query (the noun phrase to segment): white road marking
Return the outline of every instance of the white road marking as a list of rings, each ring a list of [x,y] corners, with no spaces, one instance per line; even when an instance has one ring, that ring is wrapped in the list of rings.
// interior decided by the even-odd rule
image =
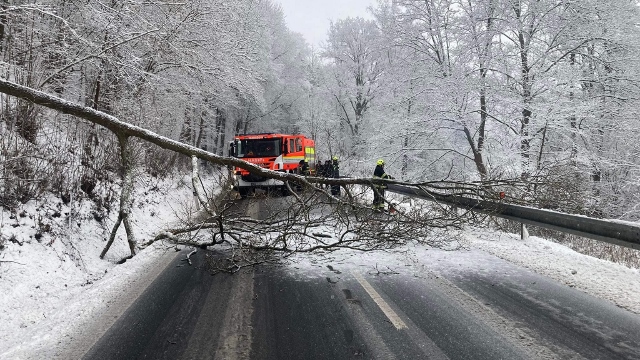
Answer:
[[[370,296],[383,312],[394,326],[399,330],[408,328],[404,322],[397,314],[369,283],[360,274],[356,273],[352,273],[355,278]]]

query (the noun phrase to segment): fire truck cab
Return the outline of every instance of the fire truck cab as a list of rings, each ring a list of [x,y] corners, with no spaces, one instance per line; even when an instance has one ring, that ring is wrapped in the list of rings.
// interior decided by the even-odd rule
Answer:
[[[234,140],[230,145],[229,151],[230,155],[252,163],[266,169],[291,173],[297,173],[301,159],[309,164],[309,174],[315,174],[316,165],[315,156],[315,144],[313,140],[301,135],[293,135],[266,133],[264,134],[247,134],[235,136]],[[234,187],[240,194],[242,198],[246,197],[249,193],[256,189],[272,190],[279,189],[284,194],[288,193],[286,185],[282,181],[255,175],[244,169],[237,167],[233,170],[234,178]]]

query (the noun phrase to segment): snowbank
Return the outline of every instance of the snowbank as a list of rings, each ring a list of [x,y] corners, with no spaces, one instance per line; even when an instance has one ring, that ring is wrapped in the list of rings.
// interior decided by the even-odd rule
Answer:
[[[519,235],[491,232],[484,230],[469,231],[467,235],[473,247],[483,250],[505,260],[529,269],[537,273],[583,291],[596,297],[608,300],[617,305],[640,315],[640,271],[607,261],[578,253],[560,244],[537,237],[530,237],[526,240],[520,240]]]
[[[425,276],[427,272],[437,272],[443,267],[451,270],[457,266],[483,271],[496,265],[487,263],[487,257],[477,252],[488,253],[514,264],[596,297],[607,300],[634,313],[640,314],[640,270],[603,260],[579,253],[560,244],[537,237],[531,237],[527,240],[520,240],[519,235],[505,233],[487,229],[468,229],[462,233],[464,249],[455,251],[445,251],[414,244],[409,244],[390,251],[378,252],[360,252],[348,250],[330,253],[310,255],[299,255],[293,258],[288,266],[292,275],[301,279],[321,277],[325,276],[335,280],[342,276],[330,268],[336,268],[343,273],[356,272],[372,274],[400,273],[418,277]]]
[[[149,248],[120,266],[115,263],[128,255],[129,251],[123,227],[119,230],[115,241],[104,260],[98,259],[117,216],[117,203],[109,210],[98,208],[94,202],[88,199],[83,199],[77,203],[64,204],[61,199],[49,195],[38,201],[30,201],[15,212],[0,211],[0,236],[5,247],[0,252],[0,324],[0,358],[24,358],[21,353],[40,346],[47,347],[60,342],[53,338],[68,336],[78,326],[105,307],[105,303],[135,278],[164,255],[167,249],[158,245]],[[133,224],[137,239],[141,242],[178,219],[186,216],[193,201],[189,177],[161,181],[153,179],[138,179],[133,210]]]

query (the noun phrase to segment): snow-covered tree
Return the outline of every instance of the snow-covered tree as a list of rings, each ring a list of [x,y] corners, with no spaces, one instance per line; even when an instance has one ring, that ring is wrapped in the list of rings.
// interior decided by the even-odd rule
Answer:
[[[336,110],[341,121],[341,125],[351,140],[348,145],[352,146],[360,144],[362,132],[365,127],[372,126],[367,121],[367,115],[377,94],[379,84],[378,80],[384,69],[380,42],[380,32],[374,21],[357,18],[345,18],[332,23],[328,35],[328,39],[323,55],[330,61],[331,83],[331,94],[335,102]]]

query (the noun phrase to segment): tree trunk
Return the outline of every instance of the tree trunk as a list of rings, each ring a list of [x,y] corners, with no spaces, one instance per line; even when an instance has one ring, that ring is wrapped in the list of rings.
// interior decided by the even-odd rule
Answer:
[[[196,147],[201,148],[203,138],[206,136],[206,128],[205,117],[200,112],[200,120],[198,128],[198,134],[197,134],[194,146]]]
[[[225,152],[227,148],[226,143],[226,137],[227,117],[225,112],[224,111],[220,111],[220,126],[221,124],[220,130],[218,134],[218,142],[217,140],[218,152],[215,153],[222,156],[224,156]]]
[[[522,10],[520,3],[514,6],[514,11],[519,22],[518,37],[518,43],[520,56],[521,76],[521,96],[522,100],[521,121],[520,135],[521,141],[520,148],[522,163],[522,169],[521,176],[523,179],[528,177],[530,173],[530,147],[529,126],[532,115],[531,106],[532,87],[528,57],[529,44],[525,37]]]
[[[215,146],[210,150],[217,154],[223,154],[224,150],[224,145],[219,138],[221,138],[220,134],[222,130],[223,126],[222,121],[223,123],[224,119],[218,107],[216,107],[215,112],[215,122],[214,133],[211,140]]]
[[[476,166],[479,173],[484,180],[487,174],[486,166],[484,164],[482,153],[475,145],[474,140],[472,136],[468,127],[464,125],[463,130],[471,149],[474,156],[474,162]]]
[[[487,101],[487,82],[486,78],[488,72],[490,55],[493,38],[492,30],[494,7],[493,1],[489,1],[487,14],[486,27],[486,32],[483,43],[483,48],[478,51],[480,69],[479,70],[481,82],[480,95],[480,124],[478,130],[477,150],[474,153],[474,161],[480,175],[483,180],[487,177],[487,169],[482,155],[484,149],[486,124],[488,120]]]
[[[573,81],[572,81],[569,87],[570,88],[569,97],[569,103],[572,109],[572,113],[569,119],[571,135],[571,162],[574,167],[577,167],[577,161],[576,159],[578,154],[577,137],[578,129],[577,122],[577,118],[575,112],[575,107],[574,103],[575,97],[575,87]],[[570,68],[574,68],[576,64],[576,57],[575,53],[570,53],[569,60]]]
[[[0,6],[0,59],[4,59],[3,54],[4,46],[5,32],[5,28],[7,21],[7,14],[8,0],[3,0],[1,5]]]
[[[405,134],[403,142],[403,147],[404,147],[403,151],[402,164],[401,175],[402,173],[403,179],[407,174],[409,165],[409,161],[407,151],[409,144],[409,134]],[[410,119],[412,114],[412,107],[413,103],[410,98],[407,105],[407,122],[410,123]],[[410,81],[410,92],[413,97],[413,81]]]
[[[100,259],[103,259],[107,252],[109,250],[115,239],[116,234],[119,227],[122,221],[122,217],[120,212],[117,219],[111,232],[110,237],[105,247],[101,253],[100,255]]]
[[[132,145],[131,147],[129,136],[117,133],[120,146],[121,161],[123,166],[122,185],[120,200],[120,206],[118,218],[113,228],[108,242],[100,255],[101,260],[106,255],[114,240],[118,229],[121,223],[124,222],[125,230],[127,235],[127,239],[132,256],[134,256],[136,251],[136,240],[130,220],[131,207],[133,200],[134,175],[133,177],[134,163]]]
[[[409,136],[408,134],[404,136],[404,142],[403,144],[404,146],[402,158],[402,164],[401,173],[403,178],[406,178],[407,173],[408,169],[408,165],[409,161],[407,152],[409,141]]]

